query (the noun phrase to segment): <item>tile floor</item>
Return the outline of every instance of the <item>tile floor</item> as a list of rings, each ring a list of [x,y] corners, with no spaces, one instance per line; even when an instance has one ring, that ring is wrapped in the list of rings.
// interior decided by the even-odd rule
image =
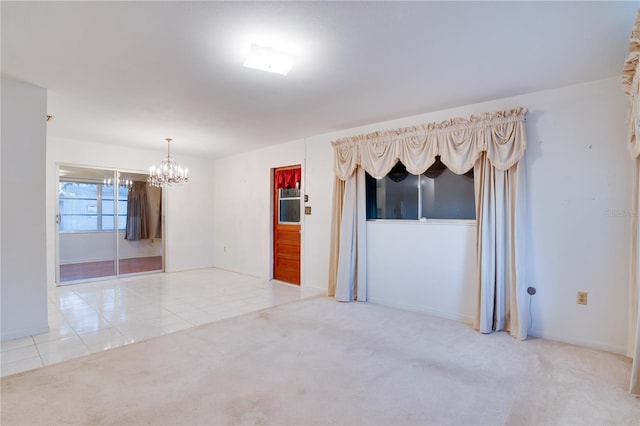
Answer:
[[[50,288],[48,294],[48,312],[50,329],[48,333],[1,343],[1,363],[0,376],[5,376],[128,344],[218,320],[235,316],[318,294],[313,292],[304,295],[299,287],[216,269],[204,269],[170,274],[164,273]]]

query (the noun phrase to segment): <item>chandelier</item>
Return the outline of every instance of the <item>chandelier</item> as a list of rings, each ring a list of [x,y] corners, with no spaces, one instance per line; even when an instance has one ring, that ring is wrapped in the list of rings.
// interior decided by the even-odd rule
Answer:
[[[149,177],[147,181],[151,186],[159,187],[166,186],[180,185],[188,182],[188,169],[178,166],[176,162],[171,159],[170,152],[170,146],[171,138],[166,138],[167,144],[167,157],[160,163],[159,167],[151,166],[149,170]]]
[[[123,188],[129,188],[129,190],[132,186],[132,180],[126,179],[122,179],[118,176],[114,183],[111,178],[104,179],[103,181],[103,185],[108,186],[110,186],[115,183],[115,185],[116,185]]]

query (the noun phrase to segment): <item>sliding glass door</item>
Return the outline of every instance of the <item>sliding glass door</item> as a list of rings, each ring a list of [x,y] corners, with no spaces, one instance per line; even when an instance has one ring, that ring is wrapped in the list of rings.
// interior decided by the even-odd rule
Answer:
[[[118,233],[118,268],[119,275],[163,270],[163,247],[161,214],[162,192],[160,188],[150,186],[146,183],[147,175],[143,175],[128,173],[120,173],[120,177],[131,184],[127,191],[126,201],[118,203],[119,215],[123,215],[124,219]]]
[[[147,191],[146,175],[101,169],[61,165],[58,169],[58,221],[57,284],[66,284],[107,278],[120,275],[163,270],[163,250],[160,214],[161,191],[156,188]],[[156,226],[151,233],[128,232],[142,225],[149,227]],[[146,203],[141,210],[142,200]]]

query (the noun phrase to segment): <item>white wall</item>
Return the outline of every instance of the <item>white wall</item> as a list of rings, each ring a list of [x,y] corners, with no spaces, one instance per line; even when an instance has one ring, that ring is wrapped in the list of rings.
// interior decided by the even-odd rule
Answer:
[[[121,230],[118,234],[118,245],[119,243],[118,254],[120,259],[126,259],[158,256],[162,256],[162,250],[163,244],[161,238],[152,238],[141,240],[135,240],[133,241],[125,239],[125,232]]]
[[[163,192],[166,208],[163,212],[165,224],[165,268],[167,272],[202,268],[213,266],[212,242],[213,238],[213,193],[211,188],[213,176],[211,160],[186,156],[179,154],[174,154],[176,161],[190,169],[190,182],[182,187],[169,188]],[[52,285],[55,281],[55,256],[56,250],[55,231],[57,164],[65,164],[90,167],[115,169],[145,174],[151,164],[156,164],[167,154],[163,151],[150,151],[90,142],[48,138],[47,143],[47,191],[46,195],[47,239],[47,279]]]
[[[532,300],[533,321],[532,334],[618,352],[625,353],[627,329],[626,325],[629,282],[629,254],[630,218],[616,216],[615,211],[630,211],[632,164],[626,149],[626,135],[627,99],[621,90],[618,78],[538,94],[523,100],[531,110],[527,123],[529,146],[527,151],[528,205],[527,259],[528,281],[540,291]],[[589,291],[589,306],[576,305],[577,291]]]
[[[213,185],[215,195],[214,212],[213,217],[215,238],[214,251],[215,266],[219,268],[243,273],[268,279],[272,277],[272,217],[271,170],[277,167],[301,164],[303,173],[302,190],[306,190],[303,140],[289,143],[226,158],[215,161]],[[304,248],[304,229],[306,225],[306,216],[302,215],[303,243]],[[305,286],[303,265],[301,285]],[[302,250],[303,259],[307,254]]]
[[[46,112],[47,92],[42,88],[2,78],[1,109],[2,116],[1,137],[1,226],[1,281],[0,285],[1,299],[1,324],[0,339],[5,340],[48,331],[47,306],[45,231],[45,194]]]
[[[531,302],[533,335],[624,353],[626,342],[630,218],[616,213],[630,210],[631,163],[626,152],[626,100],[617,77],[599,81],[508,98],[344,130],[216,161],[215,206],[216,266],[260,276],[268,276],[270,248],[268,171],[270,167],[304,161],[304,188],[313,214],[305,217],[303,231],[303,283],[309,287],[327,288],[333,178],[333,153],[330,141],[341,137],[523,106],[529,108],[526,127],[529,146],[526,155],[528,203],[526,257],[528,273],[527,283],[539,290]],[[369,224],[369,286],[371,299],[377,302],[469,321],[474,316],[473,265],[473,227],[467,225],[431,224],[377,224]],[[436,237],[446,243],[451,256],[433,250],[429,242]],[[577,291],[589,291],[589,306],[576,305]],[[236,197],[227,182],[234,182],[247,197]],[[224,245],[229,246],[226,255],[221,251]]]
[[[305,192],[310,197],[307,205],[312,207],[312,215],[305,216],[304,245],[303,249],[306,254],[304,267],[305,271],[305,281],[310,287],[323,289],[326,293],[328,282],[329,256],[331,220],[333,201],[334,174],[333,169],[333,150],[329,141],[339,137],[338,133],[308,138],[305,142],[306,148]]]
[[[114,239],[113,232],[68,232],[59,234],[59,260],[60,264],[69,264],[113,260],[115,256]],[[120,259],[124,259],[157,256],[162,256],[162,239],[156,238],[151,239],[130,241],[125,239],[125,232],[121,231],[118,234],[118,254]]]

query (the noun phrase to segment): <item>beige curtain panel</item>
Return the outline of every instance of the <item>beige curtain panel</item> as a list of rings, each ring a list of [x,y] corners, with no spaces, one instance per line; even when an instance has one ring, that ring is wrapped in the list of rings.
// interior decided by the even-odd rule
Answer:
[[[330,254],[329,277],[328,296],[335,296],[337,285],[340,242],[341,228],[341,222],[345,189],[345,182],[337,177],[334,178],[333,205],[331,231]]]
[[[341,216],[335,219],[340,221],[340,227],[337,272],[335,294],[337,300],[346,302],[354,300],[367,301],[366,272],[366,204],[365,171],[359,167],[356,172],[345,183]]]
[[[474,328],[486,334],[494,330],[508,330],[515,338],[526,339],[528,326],[528,297],[526,293],[524,248],[525,236],[524,222],[525,212],[525,182],[524,161],[517,163],[507,170],[501,170],[492,166],[485,152],[474,166],[474,177],[476,208],[476,286],[478,295]]]
[[[133,186],[129,189],[127,207],[125,239],[131,241],[149,239],[149,217],[150,211],[147,190],[147,182],[134,181]]]
[[[632,207],[630,214],[632,224],[630,274],[628,333],[628,356],[633,357],[632,371],[630,383],[630,393],[640,397],[640,317],[639,313],[640,299],[640,225],[639,221],[640,205],[640,69],[638,65],[640,57],[640,10],[639,10],[633,27],[629,44],[629,55],[624,66],[622,81],[624,90],[629,96],[629,131],[628,146],[632,159],[635,163],[633,180]]]
[[[330,259],[329,295],[340,301],[366,300],[366,258],[365,171],[377,178],[384,177],[398,161],[402,161],[409,172],[416,175],[425,172],[436,160],[437,155],[453,173],[464,174],[473,168],[476,177],[477,241],[476,247],[477,259],[476,277],[478,301],[475,325],[483,333],[506,329],[516,338],[525,339],[527,335],[527,299],[524,272],[524,221],[525,207],[524,162],[520,162],[526,148],[524,124],[526,108],[516,108],[511,110],[453,119],[441,122],[340,139],[332,142],[334,149],[334,169],[336,178],[332,224],[332,241]]]
[[[638,64],[640,60],[640,11],[639,9],[632,31],[628,49],[629,53],[628,57],[624,65],[622,80],[622,84],[625,92],[630,97],[629,118],[629,150],[633,160],[640,155],[640,68]]]
[[[640,155],[635,160],[631,215],[632,223],[631,260],[629,302],[629,324],[628,355],[633,358],[630,392],[635,395],[640,396],[640,317],[639,313],[640,301],[640,219],[639,215],[640,211]]]

